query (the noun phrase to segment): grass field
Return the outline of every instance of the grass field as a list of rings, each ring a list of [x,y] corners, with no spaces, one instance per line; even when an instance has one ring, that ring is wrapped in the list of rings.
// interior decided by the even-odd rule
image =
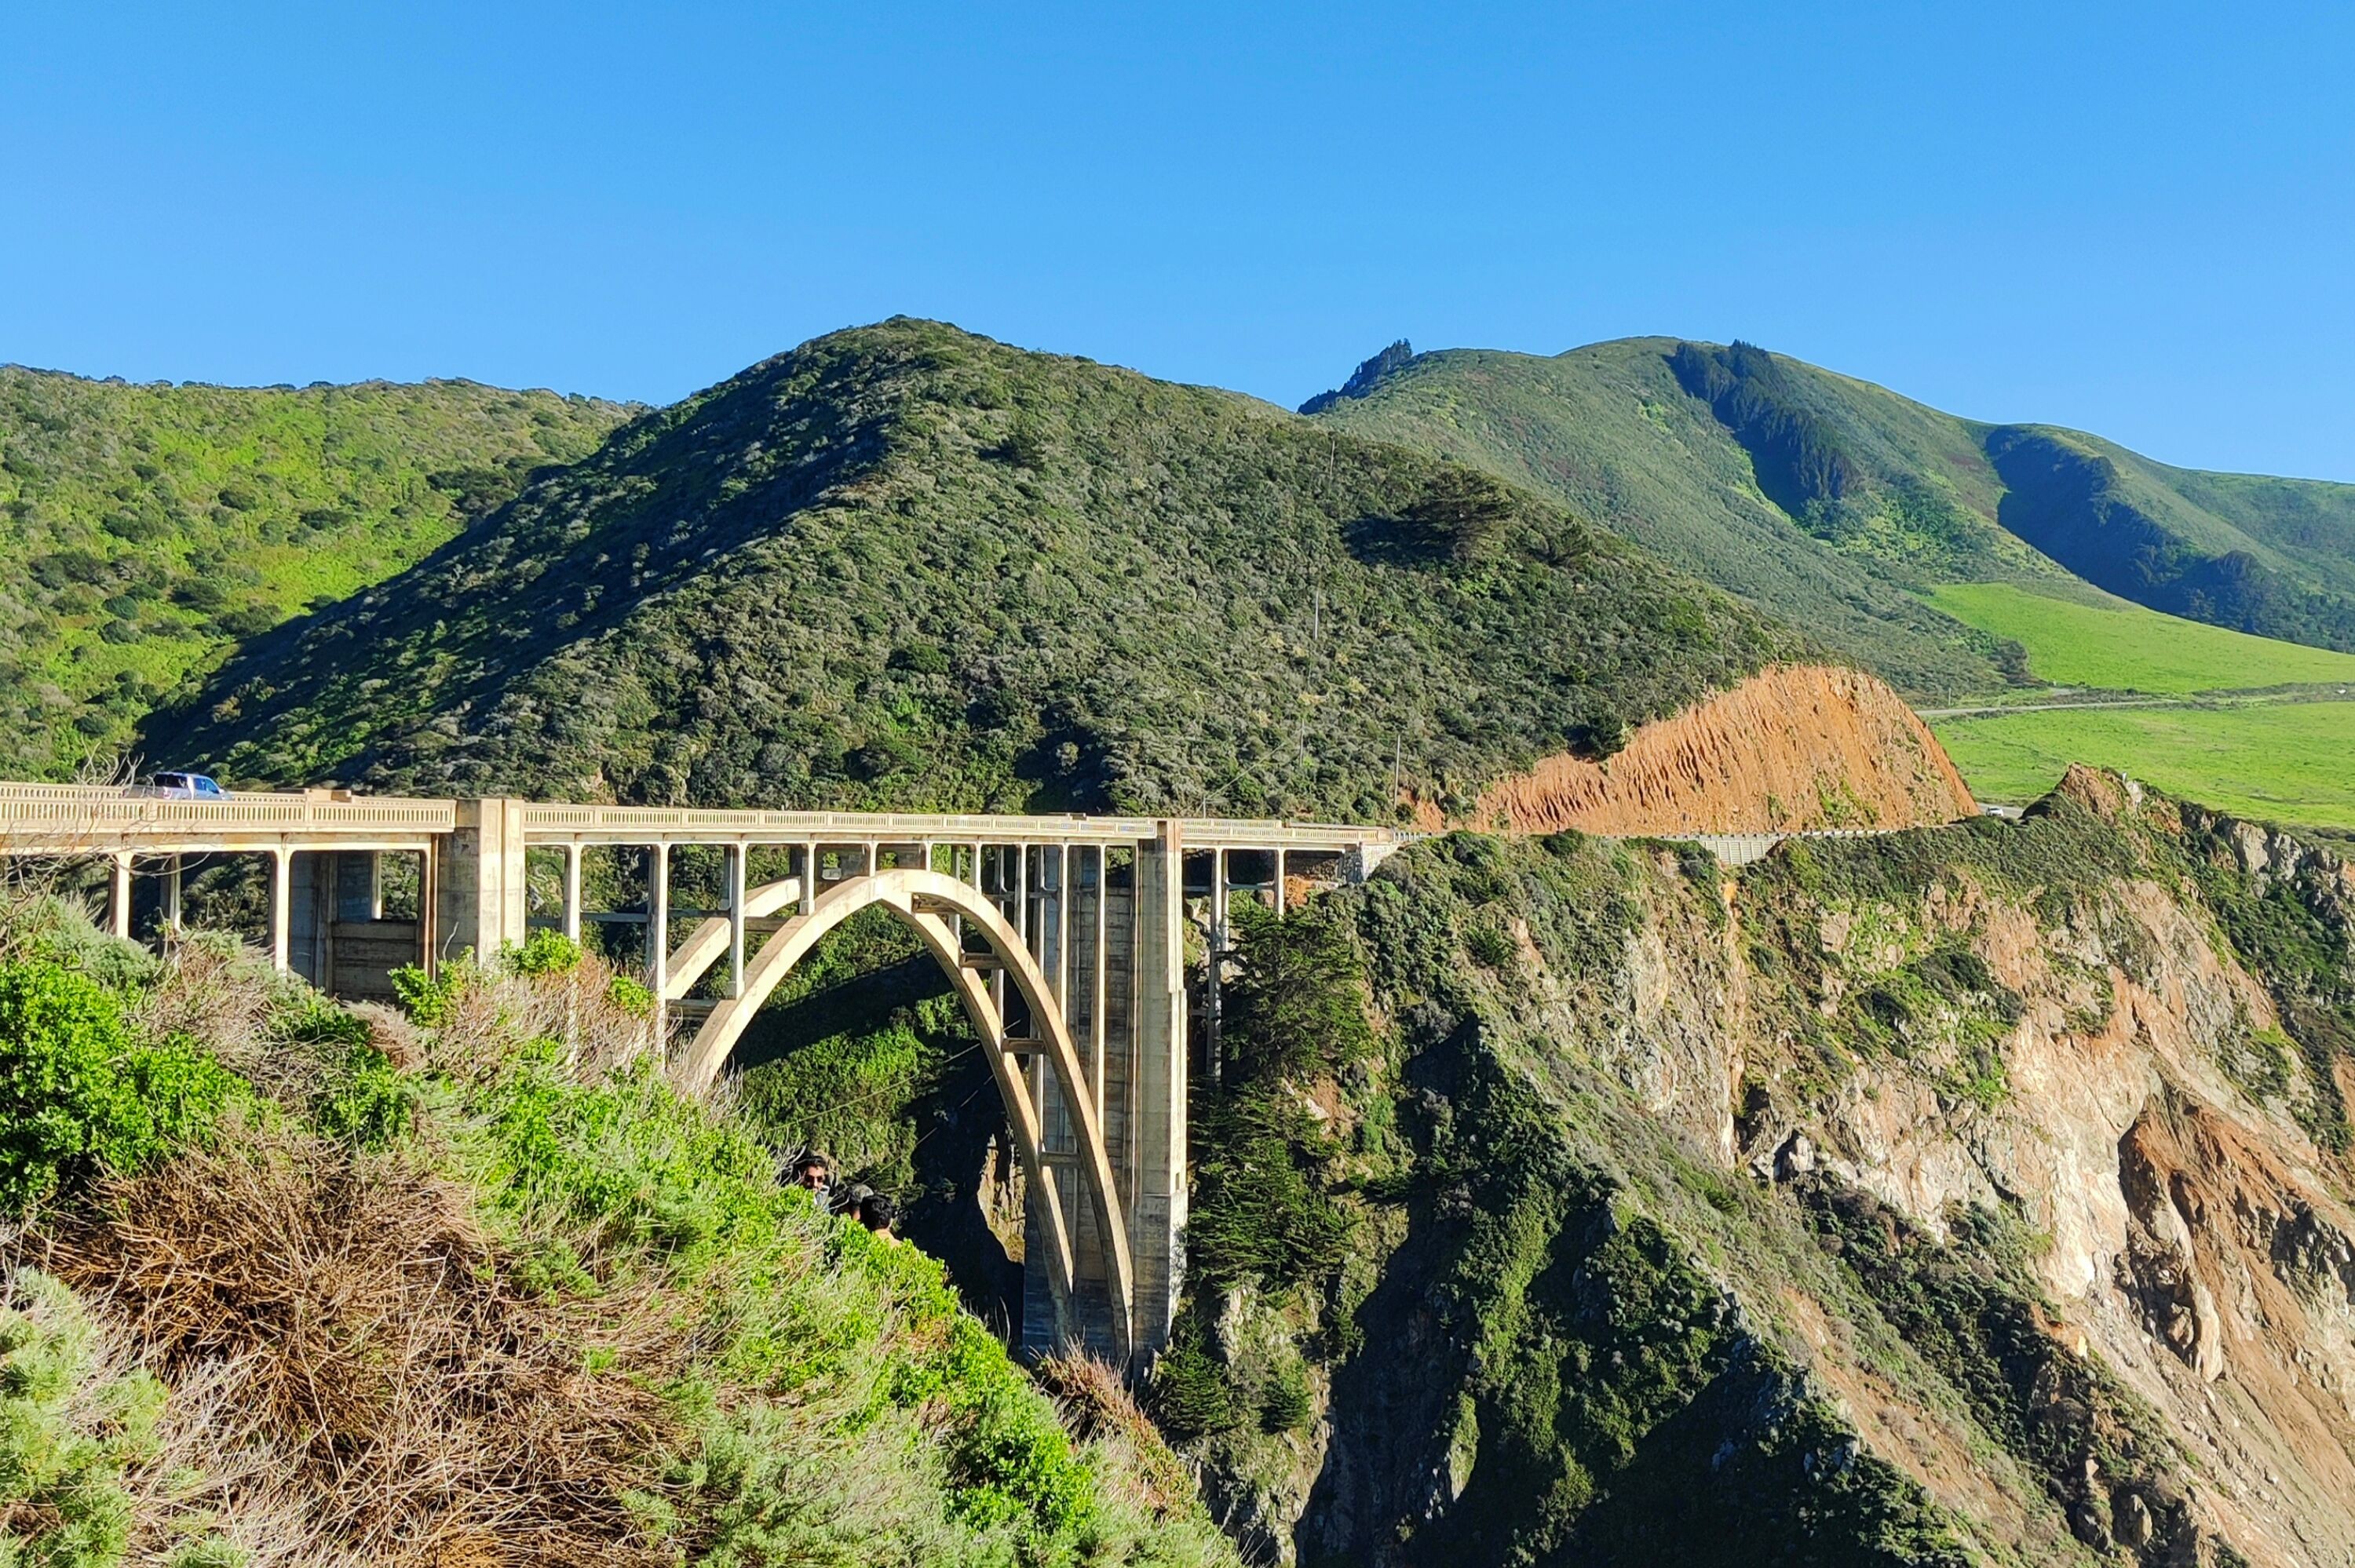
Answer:
[[[2050,789],[2073,760],[2114,768],[2179,795],[2251,818],[2303,825],[2355,828],[2355,702],[2290,702],[2058,709],[1941,718],[1932,724],[1977,794],[1994,802],[2025,802]],[[1939,586],[1930,596],[1948,615],[2027,647],[2030,671],[2055,684],[2172,696],[2338,682],[2355,689],[2355,656],[2248,635],[2162,614],[2119,600],[2079,603],[1999,583]]]
[[[2089,604],[2049,596],[2009,584],[1942,584],[1928,595],[1937,608],[1974,627],[2024,644],[2033,674],[2057,684],[2169,694],[2337,682],[2355,685],[2355,656],[2247,634],[2170,616],[2118,599]]]
[[[2049,790],[2073,760],[2113,768],[2171,792],[2241,816],[2286,823],[2355,827],[2355,702],[2260,703],[2243,706],[2055,710],[1935,721],[1932,726],[1982,800],[2024,803]]]

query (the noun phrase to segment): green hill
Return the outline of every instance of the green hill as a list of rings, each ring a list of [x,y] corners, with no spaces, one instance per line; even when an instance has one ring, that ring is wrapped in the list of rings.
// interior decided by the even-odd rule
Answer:
[[[239,779],[340,780],[442,790],[528,789],[657,801],[1168,810],[1388,818],[1406,791],[1463,810],[1481,783],[1556,751],[1608,754],[1633,726],[1805,648],[1799,638],[1551,503],[1431,458],[1354,437],[1239,397],[1008,347],[935,323],[901,320],[822,338],[627,427],[589,461],[542,477],[486,524],[395,579],[253,643],[148,734],[151,752],[208,759]]]
[[[585,456],[629,411],[613,403],[450,381],[256,389],[97,380],[0,366],[0,774],[65,776],[87,755],[111,756],[158,694],[217,658],[232,642],[409,566],[515,493],[531,469]]]
[[[2249,632],[2335,649],[2355,649],[2355,486],[2172,469],[2090,436],[2038,426],[1992,426],[1951,416],[1862,382],[1758,349],[1646,338],[1594,344],[1550,358],[1481,350],[1386,356],[1340,392],[1315,401],[1321,418],[1343,428],[1455,457],[1563,497],[1603,523],[1828,640],[1916,695],[1942,696],[1993,688],[2018,656],[1897,592],[1948,581],[2060,584],[2072,575],[2149,607]]]
[[[1987,432],[1986,446],[2008,488],[1998,513],[2005,526],[2092,583],[2151,608],[2254,633],[2344,651],[2355,651],[2355,485],[2177,470],[2083,433],[2039,427],[2006,427]]]
[[[1586,347],[1555,357],[1465,349],[1417,355],[1352,396],[1329,403],[1319,417],[1338,428],[1471,462],[1511,482],[1559,496],[1589,516],[1676,564],[1821,637],[1912,694],[1952,695],[2001,686],[1997,643],[1928,608],[1906,589],[1913,578],[1878,556],[1815,537],[1804,521],[1770,499],[1749,455],[1705,401],[1684,390],[1670,362],[1679,347],[1674,339],[1636,339]],[[1914,407],[1883,394],[1886,409],[1899,414]],[[1955,467],[1968,471],[1973,453],[1954,452]]]

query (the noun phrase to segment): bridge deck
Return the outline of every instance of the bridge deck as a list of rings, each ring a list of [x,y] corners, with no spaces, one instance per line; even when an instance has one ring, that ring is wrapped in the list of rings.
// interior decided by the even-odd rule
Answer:
[[[243,793],[218,801],[82,786],[0,783],[0,853],[184,853],[278,849],[417,849],[462,825],[457,800],[357,795],[349,792]],[[526,844],[780,843],[1132,843],[1155,838],[1158,824],[1153,819],[1107,816],[719,810],[540,802],[521,805],[521,829]],[[1397,844],[1413,836],[1390,828],[1230,819],[1187,819],[1179,828],[1186,842],[1198,847],[1338,853],[1370,844]]]

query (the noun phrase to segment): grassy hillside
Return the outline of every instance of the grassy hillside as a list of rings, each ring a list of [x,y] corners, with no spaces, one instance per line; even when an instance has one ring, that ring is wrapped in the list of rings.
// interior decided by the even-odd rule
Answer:
[[[1752,347],[1631,338],[1550,357],[1484,352],[1397,355],[1319,406],[1319,417],[1346,428],[1458,457],[1563,496],[1604,522],[1774,612],[1808,626],[1912,693],[1941,696],[1995,685],[1987,642],[1891,600],[1887,588],[1960,581],[2055,582],[2070,573],[2141,604],[2237,630],[2324,647],[2355,651],[2355,486],[2175,470],[2087,435],[2040,426],[1990,426],[1947,415],[1871,385]]]
[[[1232,1562],[1172,1458],[1112,1379],[1081,1362],[1059,1366],[1061,1412],[950,1293],[937,1262],[816,1210],[747,1126],[677,1095],[645,1057],[646,1024],[626,986],[555,937],[436,983],[407,971],[403,1015],[346,1012],[208,937],[164,964],[51,904],[16,899],[0,919],[0,1206],[22,1236],[0,1276],[0,1556],[66,1568],[141,1563],[285,1568],[361,1562],[390,1568],[741,1568],[757,1563],[1176,1568]]]
[[[1323,407],[1320,418],[1357,434],[1399,442],[1480,466],[1515,483],[1552,494],[1676,565],[1811,631],[1913,696],[1948,696],[2001,686],[1996,642],[1941,615],[1904,590],[1911,572],[1860,547],[1843,548],[1770,497],[1750,455],[1705,401],[1684,389],[1673,366],[1676,339],[1636,339],[1587,346],[1553,358],[1486,351],[1446,351],[1393,362],[1387,373]],[[1965,442],[1952,467],[1973,502],[1984,502],[1988,477]],[[1881,393],[1895,418],[1914,408]]]
[[[2147,609],[2126,600],[2036,590],[2011,584],[1952,584],[1937,585],[1929,596],[1942,610],[1996,636],[2019,641],[2026,651],[2030,671],[2039,679],[2062,685],[2158,694],[2180,694],[2254,690],[2275,686],[2355,683],[2355,655],[2250,635]]]
[[[410,566],[514,493],[532,469],[585,456],[628,411],[596,400],[447,382],[253,389],[101,381],[0,366],[0,775],[35,777],[68,774],[85,755],[117,747],[155,698],[233,642]]]
[[[2252,820],[2342,829],[2355,823],[2355,702],[2311,700],[2243,706],[2174,706],[2114,709],[2076,708],[1935,719],[1932,726],[1980,799],[1998,802],[2029,802],[2052,788],[2073,762],[2114,768],[2177,794],[2198,793],[2217,807]]]
[[[2034,800],[2053,787],[2073,761],[2110,768],[2250,818],[2318,827],[2355,826],[2355,779],[2345,760],[2355,748],[2355,657],[2180,620],[2119,600],[2001,584],[1948,584],[1932,590],[1940,608],[1996,635],[2019,640],[2031,674],[2063,686],[2093,689],[2064,695],[2019,694],[2019,711],[1967,712],[1935,717],[1933,726],[1981,799],[2016,803]],[[2115,703],[2108,694],[2151,694],[2172,702],[2133,707],[2053,705]]]
[[[2155,609],[2262,635],[2355,652],[2355,486],[2179,471],[2083,433],[2037,427],[2006,427],[1987,432],[1986,445],[2008,487],[1998,513],[2005,526],[2095,585]]]
[[[1160,809],[1389,818],[1406,789],[1465,810],[1482,782],[1562,749],[1607,755],[1631,727],[1802,649],[1798,638],[1549,502],[1430,458],[1355,438],[1240,397],[1000,345],[936,323],[900,321],[822,338],[630,426],[591,460],[541,479],[487,524],[397,579],[250,644],[199,694],[150,730],[151,751],[207,758],[237,778],[557,791],[666,802]]]

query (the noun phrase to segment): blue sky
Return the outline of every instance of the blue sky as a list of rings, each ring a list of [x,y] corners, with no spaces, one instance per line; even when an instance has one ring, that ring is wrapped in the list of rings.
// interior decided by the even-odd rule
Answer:
[[[2355,479],[2355,114],[2350,114],[2355,7],[1852,5],[962,6],[729,5],[102,5],[16,0],[0,11],[0,358],[97,375],[253,382],[448,375],[666,401],[825,330],[900,313],[943,317],[992,335],[1297,403],[1389,340],[1550,351],[1647,332],[1760,342],[1977,418],[2073,423],[2174,462]]]

